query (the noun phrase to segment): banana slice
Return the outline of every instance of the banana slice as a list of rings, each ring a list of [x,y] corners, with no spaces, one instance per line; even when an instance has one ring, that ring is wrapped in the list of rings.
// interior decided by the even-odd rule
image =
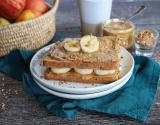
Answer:
[[[72,69],[70,68],[51,68],[51,70],[53,73],[60,74],[66,73],[70,71]]]
[[[65,50],[71,52],[79,52],[81,48],[80,47],[79,41],[78,40],[68,39],[63,40],[65,41],[64,46]]]
[[[87,74],[91,74],[93,71],[93,69],[86,69],[74,68],[75,72],[76,72],[83,75]]]
[[[120,71],[122,71],[122,67],[120,65],[119,70]]]
[[[100,75],[106,75],[115,73],[115,70],[94,70],[95,74]]]
[[[82,51],[86,52],[87,53],[91,53],[97,51],[99,48],[99,42],[96,36],[89,35],[85,35],[87,36],[82,37],[80,41],[80,45],[82,49]]]

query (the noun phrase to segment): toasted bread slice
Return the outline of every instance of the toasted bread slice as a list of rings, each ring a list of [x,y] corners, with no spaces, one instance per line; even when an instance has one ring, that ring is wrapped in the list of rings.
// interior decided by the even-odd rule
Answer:
[[[66,60],[62,61],[57,60],[53,58],[48,57],[44,59],[43,62],[43,66],[48,67],[59,67],[59,68],[63,67],[67,67],[71,68],[76,67],[84,69],[86,68],[97,69],[107,69],[105,70],[110,69],[117,69],[119,66],[119,62],[115,61],[101,62],[91,62],[93,63],[89,62],[82,62],[77,60],[73,61]]]
[[[102,69],[115,69],[119,68],[120,56],[120,48],[118,44],[117,45],[113,37],[99,37],[98,39],[100,43],[100,46],[98,51],[91,53],[84,53],[83,51],[77,52],[69,52],[65,50],[63,46],[64,44],[65,43],[60,41],[56,43],[55,44],[51,49],[49,54],[43,60],[43,66],[48,67],[60,67],[58,68],[65,67],[69,67],[74,68],[72,67],[83,68]]]
[[[119,71],[117,71],[113,74],[107,75],[100,75],[102,76],[94,74],[82,75],[77,73],[73,71],[67,72],[69,73],[61,74],[56,74],[51,71],[52,70],[47,70],[44,74],[44,78],[49,80],[53,79],[56,80],[67,81],[74,82],[89,83],[101,83],[105,84],[110,82],[118,80],[120,75]]]

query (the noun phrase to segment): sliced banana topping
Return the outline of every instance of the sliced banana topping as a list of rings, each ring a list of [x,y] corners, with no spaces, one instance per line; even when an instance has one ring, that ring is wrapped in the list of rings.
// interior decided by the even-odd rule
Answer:
[[[53,73],[60,74],[66,73],[70,71],[72,69],[70,68],[51,68],[51,70]]]
[[[80,44],[78,40],[68,39],[66,39],[64,45],[65,50],[71,52],[79,52],[81,48],[80,49]]]
[[[120,71],[122,71],[122,67],[120,65],[119,70]]]
[[[91,74],[93,71],[93,69],[86,69],[74,68],[75,72],[76,72],[83,75],[87,74]]]
[[[83,52],[90,53],[97,51],[99,48],[99,42],[96,36],[89,35],[85,35],[87,36],[82,37],[80,41],[80,45]]]
[[[115,73],[115,70],[94,70],[95,74],[100,75],[106,75]]]

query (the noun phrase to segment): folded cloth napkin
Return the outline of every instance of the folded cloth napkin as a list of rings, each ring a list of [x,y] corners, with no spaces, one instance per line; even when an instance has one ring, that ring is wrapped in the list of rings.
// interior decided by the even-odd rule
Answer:
[[[134,71],[130,79],[127,84],[117,91],[105,96],[93,99],[83,100],[71,100],[58,97],[50,94],[40,88],[33,80],[31,74],[29,70],[29,64],[31,59],[35,52],[31,51],[28,51],[20,49],[15,49],[9,54],[3,58],[0,59],[0,71],[11,77],[16,79],[22,81],[23,88],[28,95],[35,96],[41,105],[45,106],[49,112],[54,114],[58,116],[65,117],[69,119],[73,118],[77,114],[82,110],[91,110],[95,111],[109,114],[114,115],[119,115],[128,116],[135,119],[142,121],[146,120],[152,105],[157,88],[160,72],[160,65],[153,60],[149,58],[141,56],[134,56],[135,64]],[[64,35],[55,37],[51,42],[52,43],[64,37],[62,36]]]

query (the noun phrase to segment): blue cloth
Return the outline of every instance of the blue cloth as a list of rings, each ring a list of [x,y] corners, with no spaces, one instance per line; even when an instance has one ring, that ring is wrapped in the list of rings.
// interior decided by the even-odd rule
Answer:
[[[28,95],[35,96],[39,103],[47,108],[48,112],[52,113],[55,115],[63,117],[70,119],[72,118],[82,110],[91,110],[104,113],[115,115],[127,116],[141,121],[145,121],[146,120],[152,105],[154,101],[154,97],[156,93],[158,81],[160,73],[160,65],[153,60],[149,58],[141,56],[134,56],[135,66],[133,74],[127,84],[120,89],[115,92],[105,96],[94,99],[82,100],[71,100],[58,97],[50,94],[41,89],[33,80],[29,70],[29,64],[31,59],[35,52],[31,51],[28,51],[20,49],[15,49],[9,54],[3,58],[0,59],[0,71],[13,78],[22,81],[23,88]],[[63,35],[54,38],[51,42],[52,43],[64,37]]]

